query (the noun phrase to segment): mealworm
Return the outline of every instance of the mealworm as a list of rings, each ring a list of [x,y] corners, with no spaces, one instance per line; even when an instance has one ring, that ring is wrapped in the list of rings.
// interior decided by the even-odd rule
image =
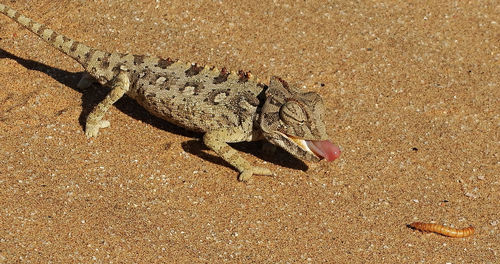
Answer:
[[[438,224],[430,223],[414,222],[409,225],[411,228],[419,230],[423,232],[432,232],[446,236],[456,238],[460,238],[467,237],[473,234],[475,230],[474,227],[471,226],[467,228],[459,229],[454,228],[445,226]]]

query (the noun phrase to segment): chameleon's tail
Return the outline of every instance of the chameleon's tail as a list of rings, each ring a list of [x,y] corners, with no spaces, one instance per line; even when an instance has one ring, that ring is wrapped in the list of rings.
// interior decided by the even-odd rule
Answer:
[[[22,15],[17,11],[0,3],[0,13],[2,13],[9,17],[35,34],[60,51],[66,54],[74,59],[78,62],[92,75],[97,78],[102,76],[99,74],[95,74],[96,69],[92,69],[93,61],[97,59],[96,57],[102,57],[108,55],[107,53],[94,49],[54,31],[42,24],[36,22],[29,18]]]

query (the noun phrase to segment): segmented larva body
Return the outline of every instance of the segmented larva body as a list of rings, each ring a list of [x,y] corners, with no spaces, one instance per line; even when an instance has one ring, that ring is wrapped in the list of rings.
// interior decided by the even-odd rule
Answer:
[[[429,223],[415,222],[410,224],[410,227],[424,232],[432,232],[446,236],[456,238],[460,238],[467,237],[473,234],[475,230],[474,227],[471,226],[467,228],[459,229],[454,228],[445,226],[439,224]]]

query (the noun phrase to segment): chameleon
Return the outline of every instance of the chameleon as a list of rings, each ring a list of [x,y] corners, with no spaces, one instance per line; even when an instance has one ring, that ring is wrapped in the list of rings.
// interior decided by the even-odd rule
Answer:
[[[87,88],[96,82],[110,90],[104,99],[96,105],[88,115],[85,122],[85,134],[87,138],[97,137],[100,129],[110,126],[109,121],[103,119],[106,112],[113,104],[125,95],[133,99],[153,115],[188,130],[203,133],[203,142],[206,146],[239,171],[238,180],[247,182],[254,175],[274,175],[270,169],[253,165],[227,143],[266,140],[302,160],[316,162],[322,160],[332,161],[340,157],[340,148],[329,141],[324,120],[325,107],[319,93],[302,91],[298,85],[290,85],[280,77],[272,76],[268,84],[263,83],[249,72],[241,71],[236,72],[209,66],[203,66],[170,58],[109,52],[91,47],[56,32],[43,24],[36,22],[5,5],[0,4],[0,12],[7,16],[82,65],[86,73],[77,86],[81,88]]]

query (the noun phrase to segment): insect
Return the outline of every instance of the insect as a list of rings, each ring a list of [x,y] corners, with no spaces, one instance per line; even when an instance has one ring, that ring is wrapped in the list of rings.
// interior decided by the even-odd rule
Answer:
[[[423,232],[432,232],[446,236],[456,238],[461,238],[470,236],[474,233],[475,229],[471,226],[467,228],[459,229],[454,228],[445,226],[438,224],[430,223],[414,222],[409,225],[411,228],[419,230]]]

